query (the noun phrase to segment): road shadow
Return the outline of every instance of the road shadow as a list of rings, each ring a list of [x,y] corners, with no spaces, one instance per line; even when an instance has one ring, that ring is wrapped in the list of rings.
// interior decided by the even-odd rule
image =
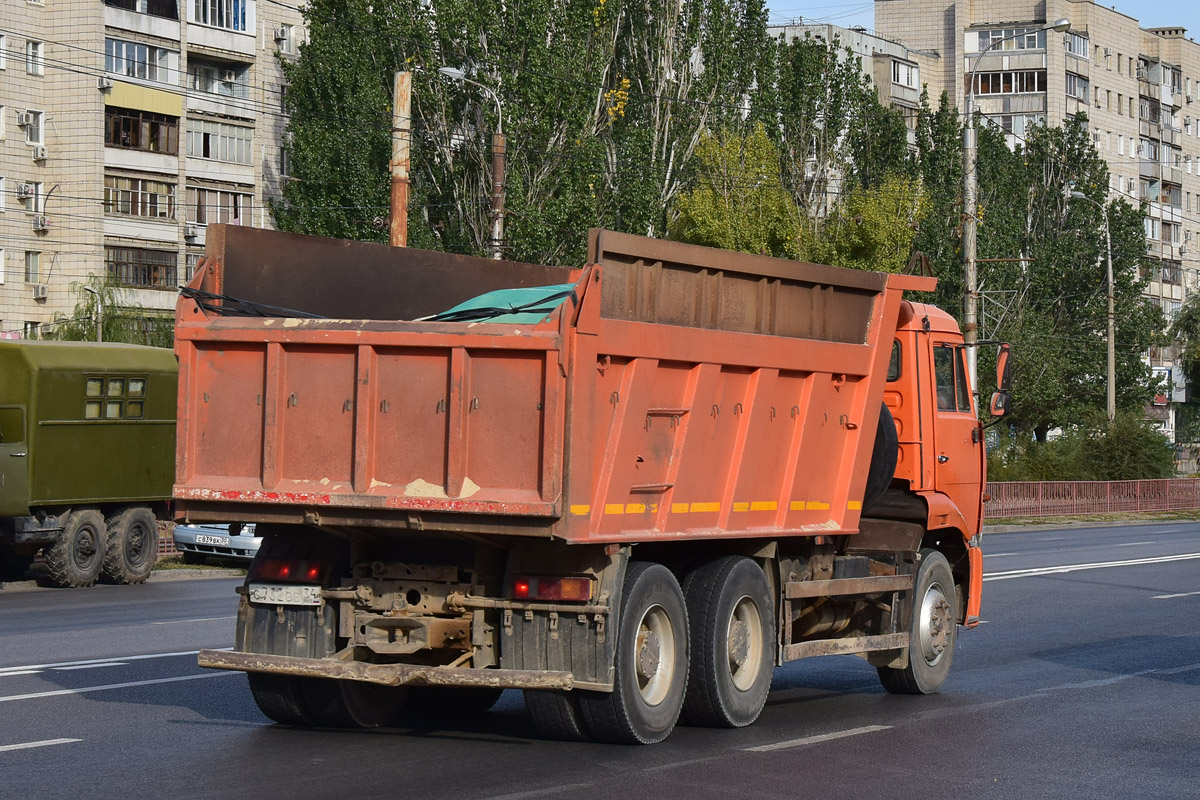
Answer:
[[[1136,677],[1192,687],[1200,686],[1200,634],[1173,636],[1160,635],[1142,636],[1127,636],[1033,652],[1034,658],[1074,670],[1089,670],[1103,674],[1097,678],[1080,682],[1088,685]]]

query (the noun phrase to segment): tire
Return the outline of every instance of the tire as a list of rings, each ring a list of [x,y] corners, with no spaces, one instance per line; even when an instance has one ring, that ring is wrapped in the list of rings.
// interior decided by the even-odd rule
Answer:
[[[766,576],[757,563],[746,557],[732,556],[719,559],[696,570],[687,577],[684,587],[691,633],[691,659],[683,716],[690,724],[714,727],[743,727],[755,722],[764,707],[772,681],[776,640],[773,602]]]
[[[158,553],[158,521],[148,507],[139,506],[127,508],[107,520],[107,545],[105,551],[102,574],[106,579],[119,584],[139,584],[147,580],[157,561]]]
[[[291,676],[251,672],[247,674],[253,699],[262,713],[273,721],[281,724],[297,726],[310,726],[314,724],[306,703],[302,679]]]
[[[358,729],[375,728],[391,724],[396,720],[404,706],[408,691],[406,687],[395,687],[356,681],[313,678],[298,678],[303,698],[302,707],[306,711],[311,724],[320,727]]]
[[[913,600],[913,616],[910,636],[908,666],[903,669],[880,667],[878,671],[881,683],[888,692],[895,694],[935,694],[945,682],[952,664],[957,632],[957,622],[952,601],[955,596],[955,587],[949,563],[942,553],[926,547],[921,552],[921,563],[918,570]]]
[[[534,726],[539,736],[548,739],[564,741],[590,741],[592,737],[586,725],[579,703],[579,696],[573,692],[558,692],[534,690],[524,690],[524,700]]]
[[[893,417],[886,404],[881,404],[880,416],[874,442],[862,508],[864,514],[884,495],[894,475],[898,461],[898,437]]]
[[[202,565],[206,563],[206,559],[203,554],[186,551],[182,551],[181,555],[184,564],[191,565]]]
[[[599,741],[633,744],[652,744],[663,740],[671,733],[680,715],[687,687],[689,640],[686,606],[681,588],[672,573],[663,565],[635,561],[629,567],[624,581],[616,644],[614,688],[612,692],[580,692],[579,702],[588,729]]]
[[[100,574],[106,549],[106,525],[99,511],[92,509],[80,509],[66,513],[64,528],[55,544],[43,550],[50,583],[63,588],[76,588],[94,585]]]
[[[426,715],[439,714],[464,716],[484,713],[491,709],[503,694],[503,689],[488,687],[433,687],[417,686],[409,689],[404,708],[405,712],[417,715]]]

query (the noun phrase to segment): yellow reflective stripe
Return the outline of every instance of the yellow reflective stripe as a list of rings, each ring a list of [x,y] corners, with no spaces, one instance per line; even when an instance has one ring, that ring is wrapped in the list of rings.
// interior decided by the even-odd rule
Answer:
[[[754,501],[750,503],[750,511],[772,511],[777,510],[777,501]]]
[[[847,506],[848,510],[861,510],[862,506],[862,501],[848,501]]]
[[[590,514],[590,505],[570,505],[570,515],[585,516]]]
[[[789,509],[793,511],[800,511],[805,509],[805,501],[791,501],[790,504]]]
[[[625,508],[624,504],[618,504],[605,504],[605,514],[612,515],[617,515],[625,513]]]
[[[750,505],[748,502],[733,502],[733,512],[742,512],[749,511]]]
[[[625,513],[630,514],[641,514],[647,511],[646,505],[637,503],[631,503],[626,505],[625,509]]]
[[[818,501],[806,501],[805,506],[805,510],[828,510],[830,507],[829,503]]]
[[[694,513],[705,512],[716,512],[720,510],[720,502],[709,502],[705,503],[690,503],[690,512]]]
[[[676,514],[683,513],[688,513],[689,509],[689,503],[672,503],[671,508],[671,512]]]

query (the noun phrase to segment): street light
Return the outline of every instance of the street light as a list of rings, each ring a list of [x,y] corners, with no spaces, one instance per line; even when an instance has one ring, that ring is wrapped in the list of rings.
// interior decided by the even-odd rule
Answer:
[[[88,286],[82,286],[83,290],[95,296],[96,300],[96,342],[102,342],[103,306],[103,298],[99,291],[92,287]]]
[[[972,105],[976,71],[983,57],[995,46],[1009,40],[1026,35],[1027,30],[994,40],[976,56],[973,66],[968,70],[964,101],[965,126],[963,132],[964,183],[964,199],[962,236],[965,272],[965,324],[964,339],[967,346],[969,381],[973,394],[978,392],[977,371],[978,312],[978,280],[976,264],[977,219],[977,154],[975,142],[974,111]],[[1065,32],[1072,26],[1068,19],[1063,18],[1042,26],[1039,31]]]
[[[1103,215],[1105,232],[1107,260],[1107,376],[1107,416],[1110,423],[1115,417],[1115,329],[1114,306],[1114,282],[1112,264],[1112,255],[1109,219],[1106,207],[1101,203],[1087,196],[1081,192],[1072,190],[1069,194],[1071,198],[1088,202],[1098,207]]]
[[[492,258],[498,260],[502,258],[504,221],[505,187],[504,181],[506,146],[503,130],[503,107],[500,99],[494,90],[487,86],[467,77],[463,71],[453,67],[443,66],[438,69],[439,73],[453,80],[461,81],[477,87],[490,95],[496,104],[498,117],[496,130],[492,137],[491,239]]]

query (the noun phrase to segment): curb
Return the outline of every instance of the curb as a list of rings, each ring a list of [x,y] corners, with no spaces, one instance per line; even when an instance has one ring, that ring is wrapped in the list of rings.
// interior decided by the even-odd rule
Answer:
[[[1188,524],[1200,520],[1174,519],[1156,519],[1148,520],[1094,521],[1080,521],[1056,523],[1033,523],[989,526],[985,523],[983,527],[983,535],[999,533],[1018,533],[1061,530],[1074,530],[1119,527],[1128,527],[1154,525],[1176,524]]]
[[[185,580],[194,580],[240,578],[246,577],[246,569],[223,568],[219,569],[192,569],[183,568],[166,570],[153,570],[146,583],[162,583]],[[37,580],[32,579],[0,581],[0,592],[7,591],[32,591],[42,589],[49,591],[59,591],[58,587],[41,586]]]

